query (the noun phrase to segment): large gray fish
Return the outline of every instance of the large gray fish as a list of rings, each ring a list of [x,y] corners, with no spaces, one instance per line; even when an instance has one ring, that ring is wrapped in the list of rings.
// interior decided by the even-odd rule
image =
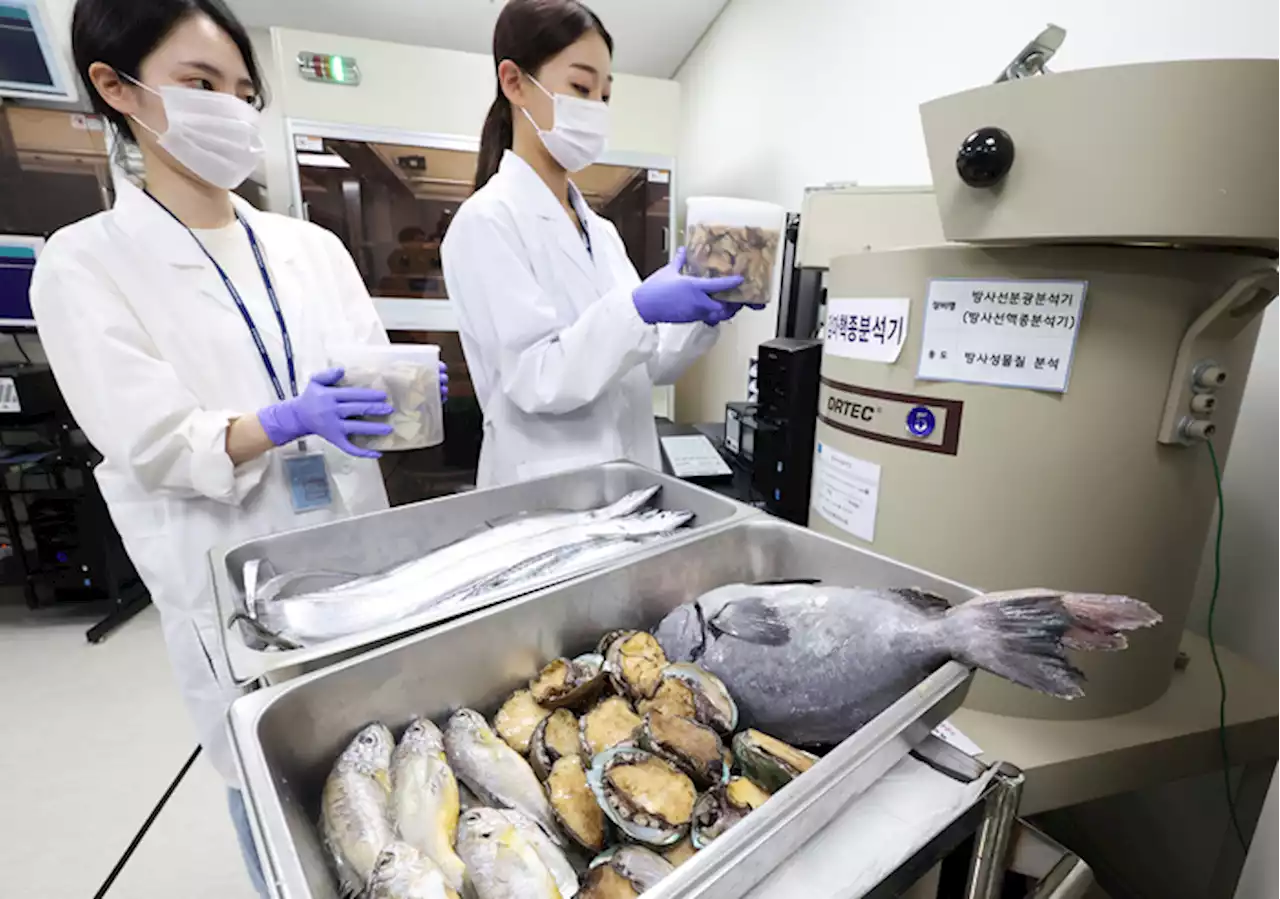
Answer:
[[[446,726],[444,740],[448,759],[454,772],[476,796],[493,807],[516,809],[533,819],[554,839],[560,839],[553,811],[541,784],[526,760],[496,734],[481,715],[473,710],[463,709],[453,715]]]
[[[638,544],[670,534],[692,521],[693,513],[682,511],[638,511],[655,496],[656,488],[636,492],[606,508],[583,513],[559,513],[526,517],[483,532],[378,575],[346,579],[346,582],[294,595],[289,592],[289,586],[339,579],[344,576],[311,571],[290,572],[272,579],[248,598],[248,623],[261,637],[288,647],[311,645],[384,625],[447,603],[454,604],[491,590],[554,573],[575,572]]]
[[[453,850],[460,811],[459,786],[448,763],[442,734],[430,720],[420,718],[413,721],[407,728],[393,754],[390,768],[392,789],[390,811],[392,822],[400,838],[428,857],[441,870],[452,890],[461,890],[464,882],[465,867]]]
[[[321,833],[339,878],[345,896],[356,896],[365,889],[381,853],[395,838],[388,817],[388,807],[391,791],[389,767],[395,744],[393,736],[385,726],[375,723],[363,728],[345,749],[325,782],[322,794]]]
[[[733,585],[716,589],[674,610],[657,626],[656,636],[670,660],[694,662],[722,679],[739,706],[743,726],[754,727],[795,745],[833,745],[848,737],[949,660],[979,667],[1037,691],[1068,699],[1083,696],[1081,672],[1068,662],[1065,649],[1119,650],[1128,645],[1122,632],[1156,625],[1162,618],[1145,603],[1125,597],[1065,593],[1039,589],[983,595],[955,607],[939,596],[912,589],[872,590],[809,584]]]
[[[457,850],[467,866],[469,883],[478,899],[572,899],[572,894],[564,895],[553,874],[539,855],[534,846],[519,829],[503,812],[486,808],[467,811],[460,820]]]

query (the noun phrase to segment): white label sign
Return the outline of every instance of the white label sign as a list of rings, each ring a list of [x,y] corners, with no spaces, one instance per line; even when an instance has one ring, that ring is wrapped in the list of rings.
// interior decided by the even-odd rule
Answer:
[[[653,169],[649,169],[647,173],[647,179],[649,183],[664,184],[670,183],[670,172],[665,170]]]
[[[839,298],[828,300],[824,348],[824,354],[875,362],[894,363],[899,358],[906,339],[910,307],[910,298]]]
[[[294,142],[295,150],[303,152],[324,153],[324,144],[322,138],[299,134],[294,136]]]
[[[732,471],[727,465],[708,439],[702,435],[663,437],[661,443],[669,461],[674,475],[679,478],[705,477],[731,475]]]
[[[814,504],[817,512],[833,524],[867,542],[873,542],[881,473],[880,465],[860,460],[819,441],[816,452],[816,477]]]
[[[932,732],[934,736],[946,742],[955,748],[973,757],[977,757],[983,755],[983,750],[948,719],[937,726]]]
[[[929,286],[917,378],[924,380],[953,381],[1066,393],[1088,283],[1079,281],[934,280]]]
[[[0,414],[16,414],[22,411],[19,397],[14,380],[8,377],[0,377]]]

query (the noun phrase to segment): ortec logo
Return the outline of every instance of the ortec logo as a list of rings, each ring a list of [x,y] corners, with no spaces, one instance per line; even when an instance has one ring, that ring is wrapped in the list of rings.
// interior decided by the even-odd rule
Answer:
[[[879,409],[871,405],[840,398],[835,396],[829,396],[827,405],[828,412],[864,422],[872,422]]]

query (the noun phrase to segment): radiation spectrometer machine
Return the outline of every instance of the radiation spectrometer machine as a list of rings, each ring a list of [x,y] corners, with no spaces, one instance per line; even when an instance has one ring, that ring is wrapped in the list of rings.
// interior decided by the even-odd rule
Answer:
[[[1129,712],[1159,698],[1172,675],[1216,501],[1208,439],[1223,461],[1232,436],[1264,309],[1277,293],[1277,61],[1233,60],[1147,64],[1049,74],[1015,73],[998,83],[926,103],[921,110],[944,243],[929,238],[902,250],[847,245],[829,263],[811,527],[904,561],[993,591],[1037,585],[1133,595],[1158,607],[1166,622],[1133,638],[1131,650],[1079,661],[1090,680],[1087,699],[1063,704],[987,677],[976,684],[969,705],[988,711],[1040,718],[1093,718]],[[837,228],[830,194],[813,227]],[[799,243],[829,249],[840,237],[830,231]],[[848,190],[850,217],[872,204]],[[902,191],[903,201],[918,204],[919,192]]]

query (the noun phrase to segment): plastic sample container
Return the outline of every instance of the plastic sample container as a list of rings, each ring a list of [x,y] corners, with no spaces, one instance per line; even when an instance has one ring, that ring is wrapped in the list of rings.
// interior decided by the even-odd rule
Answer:
[[[760,201],[712,197],[698,197],[687,200],[685,240],[687,251],[684,273],[700,277],[742,275],[745,281],[739,288],[714,294],[717,300],[765,306],[774,300],[780,288],[782,260],[782,243],[786,222],[785,208]]]
[[[346,348],[337,361],[346,369],[341,386],[365,387],[384,391],[395,410],[392,415],[378,419],[391,425],[394,433],[384,436],[353,435],[352,442],[360,447],[381,452],[407,451],[435,446],[443,442],[444,434],[439,382],[439,346],[423,344],[394,344],[387,346],[360,345]]]

